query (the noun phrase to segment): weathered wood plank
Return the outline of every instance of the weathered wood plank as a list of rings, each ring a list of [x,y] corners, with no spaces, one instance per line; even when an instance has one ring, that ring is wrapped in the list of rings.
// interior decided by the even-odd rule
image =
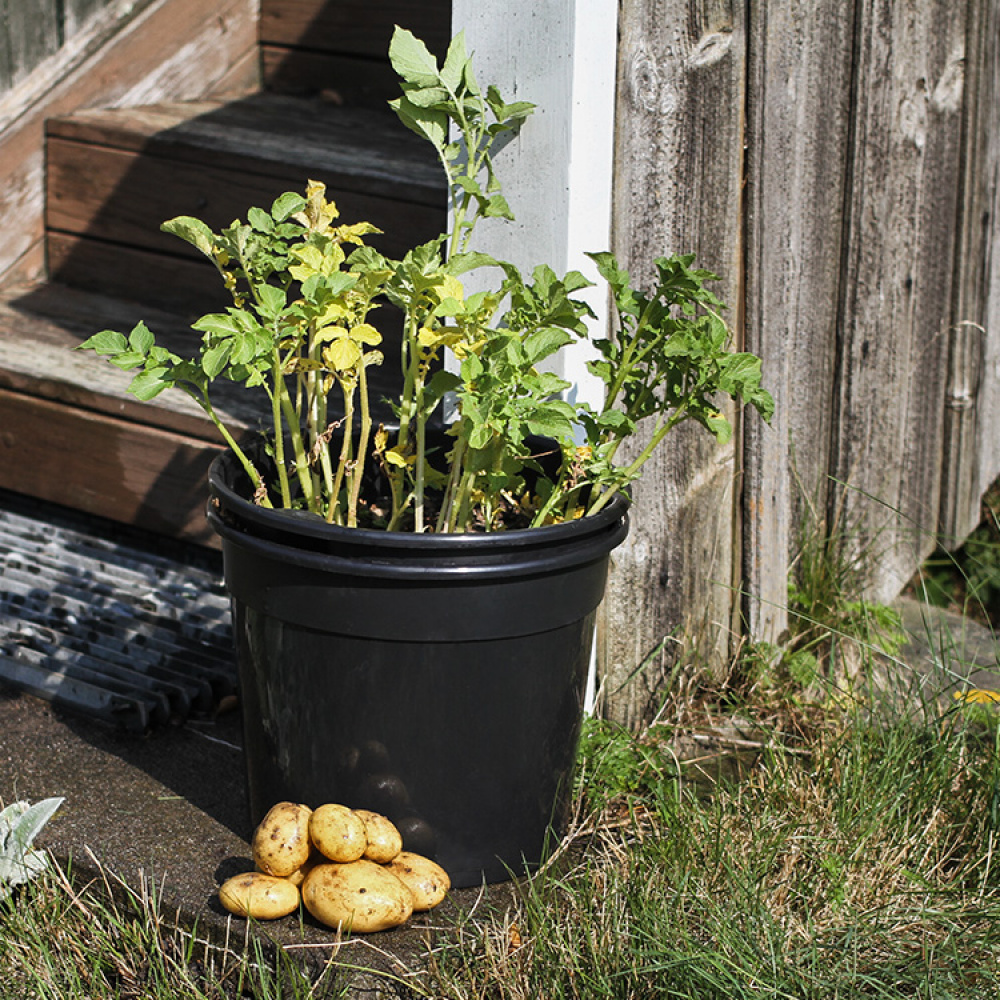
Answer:
[[[430,145],[406,129],[391,112],[340,108],[327,102],[260,94],[235,102],[171,102],[139,108],[91,109],[47,123],[49,139],[63,139],[126,151],[139,152],[162,159],[198,166],[209,160],[215,169],[271,177],[306,178],[311,170],[342,189],[431,205],[442,212],[446,197],[443,172]]]
[[[957,212],[967,6],[943,1],[904,6],[883,0],[863,0],[859,9],[856,100],[841,319],[832,473],[845,488],[832,494],[830,522],[854,538],[855,556],[866,552],[873,565],[872,597],[893,598],[921,559],[935,544],[939,501],[944,396]]]
[[[394,25],[398,23],[422,38],[433,52],[443,58],[450,36],[451,5],[449,0],[369,0],[262,0],[260,15],[260,39],[264,43],[343,54],[362,55],[385,60]]]
[[[267,88],[278,93],[304,95],[320,93],[347,106],[378,108],[384,108],[387,101],[399,95],[398,77],[387,62],[357,56],[314,52],[263,44],[260,51],[262,78]]]
[[[194,353],[200,337],[175,315],[159,311],[146,304],[141,305],[60,286],[43,283],[6,287],[0,300],[0,387],[120,418],[138,425],[143,424],[218,443],[218,432],[195,402],[181,392],[167,392],[144,404],[125,392],[132,377],[90,352],[74,351],[75,346],[94,333],[109,328],[127,332],[143,318],[161,342],[179,354]],[[233,389],[228,383],[221,382],[212,397],[217,411],[235,432],[256,427],[261,414],[267,412],[267,397]]]
[[[214,538],[204,519],[207,468],[220,448],[169,432],[139,425],[104,415],[75,409],[64,404],[0,389],[0,487],[59,503],[103,517],[206,544],[214,544]]]
[[[1000,46],[995,26],[1000,23],[1000,1],[982,0],[969,5],[962,148],[962,195],[954,297],[949,343],[948,376],[945,404],[944,453],[940,536],[945,544],[957,547],[980,522],[980,497],[1000,471],[1000,440],[994,430],[997,410],[997,359],[1000,354],[1000,324],[987,322],[991,301],[1000,294],[995,275],[988,273],[1000,233],[997,220],[1000,145]]]
[[[108,8],[108,21],[75,39],[73,45],[51,57],[59,63],[44,74],[44,87],[34,85],[35,74],[24,84],[33,83],[28,89],[16,88],[0,99],[0,174],[5,178],[0,197],[0,277],[17,265],[22,255],[36,253],[43,234],[44,181],[43,126],[45,119],[96,104],[125,105],[154,100],[199,98],[211,93],[217,81],[233,82],[229,72],[255,46],[254,0],[223,0],[209,9],[199,0],[155,0],[151,3],[118,3]]]
[[[57,0],[4,0],[0,22],[0,86],[9,87],[16,85],[47,57],[57,51],[63,42],[64,24]]]
[[[747,622],[751,636],[774,643],[786,626],[788,576],[803,521],[825,517],[840,280],[842,220],[849,141],[854,33],[853,6],[837,0],[812,0],[808,3],[771,5],[758,9],[752,24],[748,97],[748,183],[746,280],[746,347],[762,357],[766,385],[775,397],[776,413],[770,429],[752,412],[746,421],[744,488],[744,564]]]
[[[336,177],[318,170],[281,176],[270,176],[188,164],[97,147],[51,141],[49,147],[47,226],[51,229],[169,253],[197,255],[197,251],[172,235],[159,231],[162,221],[180,215],[197,215],[214,228],[224,227],[255,205],[269,206],[285,190],[304,190],[307,178],[328,182],[328,190],[346,221],[368,220],[383,230],[383,235],[373,236],[370,243],[389,255],[400,255],[413,246],[436,237],[445,223],[443,210],[342,188]]]
[[[703,264],[724,276],[717,293],[734,307],[729,317],[739,335],[742,256],[742,167],[746,29],[742,4],[672,0],[626,0],[621,9],[614,229],[614,248],[636,278],[648,280],[651,260],[662,253],[695,251]],[[630,538],[614,555],[601,635],[602,682],[611,715],[626,723],[636,723],[654,709],[677,648],[667,640],[681,629],[701,640],[706,651],[728,652],[734,597],[734,549],[736,445],[716,446],[699,428],[683,428],[649,466],[634,490],[635,508]]]

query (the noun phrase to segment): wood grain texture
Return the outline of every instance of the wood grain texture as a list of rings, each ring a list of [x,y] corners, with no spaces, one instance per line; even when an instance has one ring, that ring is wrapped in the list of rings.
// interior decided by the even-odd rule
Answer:
[[[4,103],[5,128],[0,136],[0,173],[5,179],[0,195],[0,278],[24,255],[34,253],[43,236],[44,184],[44,120],[92,105],[126,105],[149,100],[190,99],[205,96],[221,80],[233,86],[230,70],[255,46],[254,0],[224,0],[208,9],[200,0],[155,0],[151,3],[118,5],[125,12],[96,37],[96,48],[85,47],[54,69],[43,91],[32,89],[19,97],[20,104]]]
[[[1000,326],[988,320],[991,300],[1000,293],[990,270],[1000,232],[997,221],[1000,148],[1000,48],[996,27],[1000,22],[1000,2],[983,0],[969,7],[963,120],[960,225],[956,246],[952,322],[949,332],[948,382],[946,388],[940,531],[943,544],[956,547],[980,522],[980,497],[1000,472],[1000,444],[995,429],[998,399],[997,378],[1000,349]]]
[[[179,355],[196,352],[200,338],[177,316],[151,307],[43,282],[5,287],[0,298],[0,387],[93,411],[216,443],[219,434],[200,408],[182,392],[167,392],[144,404],[125,393],[132,376],[92,353],[73,350],[79,343],[100,330],[110,328],[127,333],[142,318],[160,342]],[[234,392],[229,384],[221,381],[212,398],[218,412],[236,433],[256,427],[261,415],[267,412],[267,397],[243,391]]]
[[[3,0],[0,4],[0,83],[0,90],[14,86],[61,46],[64,37],[65,25],[58,0]]]
[[[260,38],[263,43],[341,54],[360,55],[386,60],[389,42],[395,23],[406,27],[427,43],[432,52],[443,58],[451,33],[451,6],[449,0],[362,0],[262,0],[260,15]]]
[[[9,489],[156,532],[209,544],[215,540],[204,519],[207,469],[219,448],[204,442],[100,414],[75,409],[67,405],[0,389],[0,488]]]
[[[776,413],[770,428],[753,412],[746,425],[744,494],[744,588],[748,598],[744,609],[752,636],[774,643],[787,626],[788,575],[803,521],[825,517],[836,353],[845,179],[848,161],[854,36],[853,7],[838,0],[814,0],[808,3],[760,7],[752,25],[749,66],[747,167],[746,346],[762,357],[765,384],[775,397]]]
[[[399,95],[399,79],[387,62],[358,56],[290,49],[265,43],[260,52],[262,78],[267,89],[278,93],[298,95],[324,94],[348,106],[384,109],[386,102]]]
[[[871,596],[885,600],[895,596],[922,556],[934,548],[938,514],[945,383],[960,175],[960,148],[967,7],[945,1],[915,5],[866,0],[859,5],[856,92],[840,325],[832,473],[845,487],[831,495],[830,522],[850,537],[853,554],[872,563]]]
[[[743,116],[746,42],[742,6],[730,3],[626,0],[621,11],[614,248],[635,279],[648,281],[652,259],[663,253],[695,251],[702,263],[723,276],[717,293],[734,307],[728,318],[740,329]],[[667,639],[682,628],[718,657],[728,653],[734,598],[734,550],[736,445],[717,446],[700,428],[684,427],[650,464],[634,490],[635,507],[630,538],[613,556],[599,652],[607,711],[627,725],[649,716],[677,650]]]

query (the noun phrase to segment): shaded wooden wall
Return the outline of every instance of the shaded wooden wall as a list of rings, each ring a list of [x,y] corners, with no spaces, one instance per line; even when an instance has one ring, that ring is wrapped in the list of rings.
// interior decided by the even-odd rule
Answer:
[[[850,534],[853,550],[866,553],[871,596],[891,599],[941,536],[953,544],[976,526],[979,496],[1000,470],[998,359],[1000,344],[1000,267],[996,218],[1000,136],[997,106],[1000,22],[998,1],[800,0],[769,4],[712,0],[623,0],[620,16],[615,249],[641,274],[656,252],[693,250],[720,275],[736,339],[763,356],[765,376],[778,408],[772,428],[749,416],[732,446],[718,448],[694,434],[678,436],[637,489],[633,536],[616,558],[603,645],[605,688],[613,716],[631,722],[654,710],[678,647],[668,636],[695,635],[720,658],[729,652],[746,623],[751,636],[775,640],[786,626],[787,583],[803,527],[812,518]]]

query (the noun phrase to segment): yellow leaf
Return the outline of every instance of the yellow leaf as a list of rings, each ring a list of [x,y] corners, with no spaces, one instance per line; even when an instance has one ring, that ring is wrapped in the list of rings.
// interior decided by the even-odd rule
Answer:
[[[334,232],[334,237],[338,243],[351,243],[359,245],[364,245],[363,238],[365,235],[382,233],[383,231],[372,224],[368,222],[360,222],[350,225],[345,225],[337,227]]]
[[[439,299],[451,298],[460,302],[464,301],[464,287],[461,281],[456,277],[452,275],[444,275],[439,294]]]
[[[360,346],[349,338],[335,339],[323,352],[323,357],[330,368],[337,372],[349,371],[355,368],[362,358],[362,351]]]
[[[346,306],[339,302],[334,301],[327,304],[318,318],[318,322],[320,326],[328,325],[332,322],[343,320],[349,315],[349,311]]]
[[[319,328],[314,335],[314,340],[318,343],[328,342],[342,339],[348,337],[348,332],[346,328],[340,325],[327,325]]]
[[[380,344],[382,340],[380,332],[373,326],[366,323],[362,323],[352,328],[350,332],[350,337],[357,342],[373,346]]]
[[[406,456],[398,445],[393,448],[385,452],[385,459],[389,464],[397,467],[404,468],[412,464],[415,460],[415,456]]]
[[[321,232],[329,228],[331,222],[339,216],[335,203],[325,199],[326,184],[310,180],[307,185],[306,194],[307,205],[304,210],[295,214],[293,218],[301,223],[310,230]]]

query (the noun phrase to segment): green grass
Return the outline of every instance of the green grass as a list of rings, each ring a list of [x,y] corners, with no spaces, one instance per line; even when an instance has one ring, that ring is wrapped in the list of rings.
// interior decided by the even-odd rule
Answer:
[[[658,736],[650,733],[634,747],[638,788],[613,795],[580,844],[525,889],[513,909],[468,921],[433,954],[442,996],[512,998],[707,998],[968,997],[996,995],[1000,987],[1000,874],[995,857],[999,769],[993,740],[956,718],[946,725],[903,723],[885,728],[854,723],[842,731],[826,730],[791,753],[776,745],[765,750],[750,777],[706,795],[686,784],[671,754],[657,750]],[[618,746],[619,762],[629,751]]]
[[[203,1000],[332,1000],[346,994],[334,980],[332,971],[311,977],[284,952],[268,952],[257,937],[249,934],[217,945],[200,938],[197,928],[181,928],[164,913],[154,893],[145,888],[135,891],[108,877],[84,882],[52,864],[48,871],[0,906],[0,983],[3,1000]]]

